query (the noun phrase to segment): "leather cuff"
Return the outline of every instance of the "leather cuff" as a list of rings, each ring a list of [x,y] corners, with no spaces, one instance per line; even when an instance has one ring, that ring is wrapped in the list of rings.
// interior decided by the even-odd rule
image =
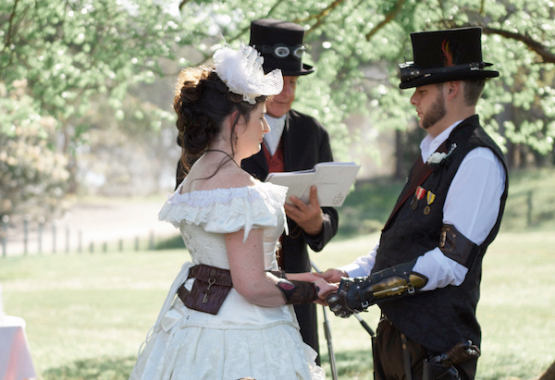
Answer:
[[[282,279],[276,285],[280,290],[283,294],[286,300],[286,304],[300,305],[301,304],[309,304],[318,298],[318,293],[319,289],[314,283],[305,281],[290,280]]]

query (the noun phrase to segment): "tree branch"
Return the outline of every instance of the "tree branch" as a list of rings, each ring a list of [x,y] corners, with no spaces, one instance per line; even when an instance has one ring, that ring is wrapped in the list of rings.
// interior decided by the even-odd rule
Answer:
[[[482,31],[486,34],[494,34],[499,35],[505,38],[515,40],[521,42],[526,45],[529,49],[533,51],[537,54],[543,59],[543,63],[555,63],[555,53],[551,52],[546,46],[526,35],[521,34],[484,26]]]
[[[337,8],[340,4],[344,2],[344,0],[334,0],[333,2],[320,12],[316,14],[311,15],[307,18],[299,19],[292,21],[300,24],[309,22],[316,19],[316,24],[312,25],[309,31],[307,31],[307,34],[313,31],[317,28],[322,25],[325,19],[333,9]]]
[[[226,40],[229,43],[231,43],[243,36],[245,34],[249,32],[250,28],[250,22],[249,24],[238,31],[235,36],[232,37]],[[277,0],[276,2],[270,9],[267,13],[266,17],[271,17],[271,15],[278,6],[286,0]],[[210,57],[211,56],[205,56],[203,62],[201,63],[205,63]],[[186,2],[191,0],[183,0],[182,4]]]
[[[181,0],[178,7],[181,12],[182,8],[191,0]]]
[[[388,23],[396,17],[396,16],[401,10],[406,0],[397,0],[396,4],[392,11],[389,12],[382,21],[371,30],[365,37],[368,42],[373,36],[375,34]]]
[[[270,17],[275,10],[280,4],[284,2],[284,0],[279,0],[275,2],[275,3],[270,9],[267,14],[268,17]]]
[[[244,34],[249,32],[250,28],[250,24],[248,24],[248,25],[239,30],[239,32],[233,37],[229,39],[228,38],[228,42],[232,42],[240,38]],[[267,13],[266,17],[271,17],[271,16],[274,11],[279,5],[285,1],[286,0],[278,0],[270,9]],[[185,0],[183,1],[187,1],[189,0]]]
[[[19,0],[15,0],[14,3],[9,19],[9,23],[7,37],[6,35],[4,46],[4,51],[7,50],[11,50],[10,46],[12,43],[12,37],[13,29],[14,25],[13,25],[16,12],[18,3],[19,3]],[[10,60],[8,66],[12,64],[13,62],[13,51],[11,51],[10,58]]]

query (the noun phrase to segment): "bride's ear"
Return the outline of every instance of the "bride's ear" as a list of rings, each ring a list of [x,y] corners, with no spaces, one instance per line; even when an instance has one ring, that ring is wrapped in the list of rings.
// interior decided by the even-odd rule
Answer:
[[[236,110],[232,112],[228,117],[230,127],[232,127],[234,125],[238,125],[242,123],[243,121],[243,119],[241,115],[238,110]]]
[[[247,125],[247,122],[244,115],[243,115],[238,111],[236,110],[231,113],[228,119],[229,120],[229,124],[230,132],[233,130],[235,134],[239,133],[239,134],[243,133]]]

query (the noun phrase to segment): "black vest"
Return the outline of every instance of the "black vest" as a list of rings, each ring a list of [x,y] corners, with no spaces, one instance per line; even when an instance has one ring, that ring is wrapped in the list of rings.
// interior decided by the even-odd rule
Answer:
[[[506,176],[505,188],[502,196],[497,220],[483,244],[475,247],[465,265],[469,270],[461,286],[449,286],[431,291],[421,292],[413,296],[388,300],[380,304],[382,311],[397,328],[409,338],[435,353],[443,353],[459,342],[469,340],[479,346],[481,339],[481,331],[475,315],[480,293],[482,259],[488,246],[497,234],[503,214],[508,188],[507,168],[504,157],[500,149],[479,124],[478,116],[474,115],[460,123],[451,133],[446,143],[448,149],[453,143],[457,146],[443,163],[434,165],[434,170],[420,186],[436,195],[427,215],[424,211],[427,201],[425,196],[419,200],[415,210],[411,205],[414,197],[409,197],[393,216],[382,232],[373,272],[416,259],[428,251],[438,247],[443,220],[443,206],[451,183],[464,157],[475,147],[485,147],[491,149],[503,164]],[[414,170],[410,171],[408,184]]]

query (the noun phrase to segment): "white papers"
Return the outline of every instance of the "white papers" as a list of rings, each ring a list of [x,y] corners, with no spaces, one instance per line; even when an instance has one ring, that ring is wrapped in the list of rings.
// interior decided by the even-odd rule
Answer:
[[[313,184],[317,187],[318,199],[321,207],[340,207],[343,203],[348,193],[356,178],[360,165],[351,162],[347,163],[337,162],[327,162],[318,164],[312,169],[303,171],[270,173],[265,181],[279,185],[288,187],[286,202],[290,204],[289,197],[294,195],[298,197],[306,203],[309,202],[310,189]]]

